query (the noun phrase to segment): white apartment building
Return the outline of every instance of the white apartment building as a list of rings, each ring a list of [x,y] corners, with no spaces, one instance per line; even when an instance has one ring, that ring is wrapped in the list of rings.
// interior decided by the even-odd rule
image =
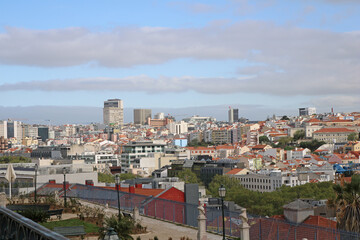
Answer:
[[[100,151],[95,153],[94,160],[95,158],[95,164],[108,164],[112,166],[120,166],[120,159],[118,159],[118,155],[114,154],[113,151],[103,150]]]
[[[36,138],[38,137],[38,127],[27,124],[24,124],[23,127],[23,137]]]
[[[310,150],[306,148],[305,149],[299,148],[294,149],[296,150],[288,150],[287,153],[287,160],[291,160],[300,159],[304,158],[306,154],[307,155],[311,153],[311,151]]]
[[[0,138],[1,136],[5,138],[9,137],[7,135],[7,121],[0,121]]]
[[[163,143],[157,143],[149,141],[140,141],[138,142],[132,142],[128,144],[124,145],[122,154],[121,155],[121,171],[123,172],[127,172],[129,171],[131,166],[137,165],[135,159],[138,159],[143,157],[147,157],[151,153],[164,153],[165,149],[165,144]]]
[[[255,145],[259,144],[259,134],[257,130],[251,130],[247,132],[247,137],[246,144],[249,145]]]
[[[305,128],[305,134],[306,138],[312,138],[314,132],[319,130],[323,128],[323,126],[317,125],[306,125]]]
[[[169,132],[172,134],[180,134],[187,133],[188,131],[188,124],[186,122],[182,121],[178,122],[173,122],[169,123],[168,128],[169,128]]]
[[[269,174],[262,174],[249,172],[244,175],[234,175],[234,177],[239,180],[242,185],[247,189],[255,191],[264,192],[270,192],[274,191],[279,188],[283,185],[293,187],[301,184],[298,178],[295,174],[291,174],[279,172],[272,172]]]

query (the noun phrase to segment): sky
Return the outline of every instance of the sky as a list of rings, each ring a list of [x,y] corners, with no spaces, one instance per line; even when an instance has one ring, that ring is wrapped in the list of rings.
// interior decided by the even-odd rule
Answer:
[[[101,108],[105,100],[112,98],[123,99],[125,108],[150,108],[176,115],[188,107],[190,116],[197,108],[201,114],[214,115],[220,120],[226,120],[229,106],[240,108],[240,116],[261,120],[272,114],[296,115],[299,107],[316,107],[319,112],[329,112],[332,106],[337,111],[360,111],[360,0],[282,0],[157,1],[148,0],[140,1],[80,1],[0,1],[0,118],[20,117],[34,119],[41,114],[58,109],[58,115],[52,114],[53,121],[69,113],[66,109],[75,108],[84,112],[83,117],[79,116],[78,122],[102,121]],[[133,121],[130,112],[124,121]]]

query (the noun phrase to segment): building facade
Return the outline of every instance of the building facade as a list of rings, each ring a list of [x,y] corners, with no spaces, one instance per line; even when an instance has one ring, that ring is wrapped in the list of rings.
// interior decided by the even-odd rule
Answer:
[[[323,128],[319,130],[314,132],[313,133],[313,139],[320,141],[323,141],[327,143],[339,143],[346,142],[348,141],[348,137],[351,133],[355,133],[357,131],[344,128]]]
[[[238,112],[240,111],[237,109],[230,108],[228,112],[229,123],[237,122],[239,117]]]
[[[152,114],[152,113],[151,109],[134,109],[134,124],[139,124],[143,125],[147,123],[149,117],[151,120]]]
[[[104,102],[103,115],[103,120],[105,125],[111,125],[122,126],[124,121],[123,110],[123,101],[119,99],[110,99]]]

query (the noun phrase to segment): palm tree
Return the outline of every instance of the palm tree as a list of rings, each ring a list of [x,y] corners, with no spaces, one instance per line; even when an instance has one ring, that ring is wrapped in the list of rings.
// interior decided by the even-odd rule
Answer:
[[[105,218],[104,223],[104,227],[100,228],[99,231],[99,239],[103,239],[108,228],[113,228],[118,234],[119,239],[124,240],[133,240],[132,236],[130,235],[132,232],[135,226],[135,222],[132,218],[123,216],[121,215],[119,219],[118,215],[117,215],[113,215]]]
[[[353,175],[351,179],[351,183],[344,183],[344,186],[338,185],[334,185],[334,189],[337,195],[334,201],[337,208],[337,224],[338,228],[343,230],[360,233],[360,175]]]

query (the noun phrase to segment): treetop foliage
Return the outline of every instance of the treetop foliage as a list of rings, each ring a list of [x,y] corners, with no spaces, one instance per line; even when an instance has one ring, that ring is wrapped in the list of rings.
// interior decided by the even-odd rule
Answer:
[[[226,189],[226,200],[233,201],[240,206],[245,207],[250,214],[265,216],[270,216],[283,214],[283,205],[287,204],[298,198],[309,198],[317,200],[324,199],[330,199],[335,197],[335,193],[333,189],[333,183],[329,182],[315,183],[310,183],[293,187],[289,187],[283,186],[277,190],[272,192],[266,192],[262,193],[257,191],[252,191],[244,188],[237,179],[227,176],[221,175],[217,175],[209,185],[208,192],[213,196],[218,197],[218,188],[223,184]]]

